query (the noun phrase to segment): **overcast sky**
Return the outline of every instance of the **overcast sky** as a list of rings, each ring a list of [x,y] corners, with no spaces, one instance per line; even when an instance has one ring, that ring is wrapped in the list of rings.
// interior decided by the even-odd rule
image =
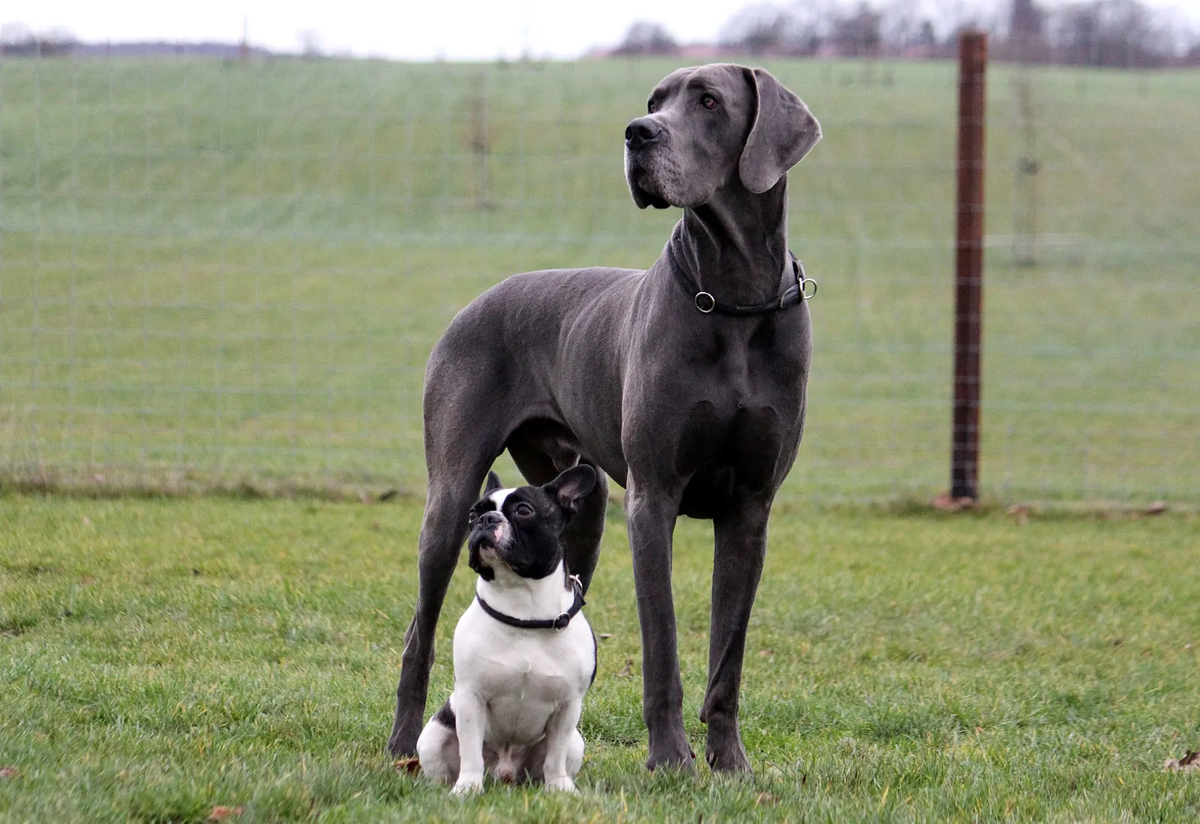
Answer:
[[[205,0],[193,3],[164,0],[3,0],[0,4],[0,23],[23,23],[38,31],[59,25],[85,41],[128,40],[239,41],[245,24],[251,44],[281,51],[299,51],[303,32],[314,32],[323,52],[403,59],[485,60],[523,56],[567,58],[581,55],[592,47],[616,44],[635,19],[662,22],[679,42],[714,41],[724,24],[739,9],[757,0],[595,0],[585,3],[563,0],[381,0]],[[1193,21],[1200,21],[1200,0],[1145,0],[1149,6],[1177,6]]]

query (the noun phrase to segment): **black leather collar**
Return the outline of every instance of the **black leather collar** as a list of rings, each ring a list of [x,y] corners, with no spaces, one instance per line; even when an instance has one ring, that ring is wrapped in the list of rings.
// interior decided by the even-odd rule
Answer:
[[[522,629],[553,629],[557,631],[563,630],[586,603],[583,596],[582,585],[579,576],[573,575],[569,577],[574,594],[574,602],[567,612],[560,613],[555,619],[519,619],[500,612],[489,605],[483,598],[476,594],[476,599],[481,607],[489,616],[509,626]]]
[[[711,293],[702,290],[687,271],[678,263],[670,243],[667,248],[670,267],[684,291],[692,298],[697,309],[704,314],[715,313],[736,316],[760,315],[788,309],[810,299],[816,294],[817,286],[815,281],[806,277],[802,262],[789,252],[792,264],[795,283],[787,288],[775,299],[764,303],[749,305],[730,304],[716,299]],[[811,291],[806,290],[811,283]]]

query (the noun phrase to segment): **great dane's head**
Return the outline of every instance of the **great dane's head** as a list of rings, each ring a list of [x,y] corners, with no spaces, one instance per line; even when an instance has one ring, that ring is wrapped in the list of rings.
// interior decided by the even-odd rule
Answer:
[[[661,81],[650,94],[647,115],[630,121],[625,133],[625,164],[627,181],[635,203],[641,208],[693,207],[708,203],[721,188],[735,183],[756,194],[770,190],[806,155],[821,137],[820,125],[802,101],[766,71],[729,64],[715,64],[676,70]]]

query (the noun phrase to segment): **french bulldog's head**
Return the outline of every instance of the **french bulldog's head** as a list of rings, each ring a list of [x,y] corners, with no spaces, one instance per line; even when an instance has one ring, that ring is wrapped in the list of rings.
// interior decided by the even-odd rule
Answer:
[[[486,581],[495,580],[497,568],[502,566],[521,578],[535,579],[544,578],[556,570],[563,558],[561,535],[571,516],[578,512],[585,498],[595,487],[597,477],[593,467],[581,464],[565,471],[546,485],[505,488],[494,471],[489,473],[483,497],[470,508],[468,518],[470,529],[468,540],[470,568]]]

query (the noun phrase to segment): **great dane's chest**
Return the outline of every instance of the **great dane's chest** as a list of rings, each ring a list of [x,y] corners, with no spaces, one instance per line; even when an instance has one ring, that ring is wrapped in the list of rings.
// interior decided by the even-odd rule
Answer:
[[[646,446],[660,469],[686,482],[682,511],[690,516],[711,517],[740,497],[765,494],[778,486],[794,459],[802,430],[810,344],[805,306],[794,315],[744,319],[701,318],[672,356],[659,358],[646,386],[659,389],[660,402],[650,405],[651,428],[657,435],[657,443]],[[631,465],[638,463],[638,455],[630,455]]]
[[[746,318],[714,318],[706,315],[700,323],[693,323],[677,354],[682,361],[683,373],[690,376],[692,400],[711,403],[715,415],[731,424],[756,420],[768,409],[785,421],[796,420],[802,412],[804,389],[808,368],[810,344],[806,307],[801,306],[793,313]]]

